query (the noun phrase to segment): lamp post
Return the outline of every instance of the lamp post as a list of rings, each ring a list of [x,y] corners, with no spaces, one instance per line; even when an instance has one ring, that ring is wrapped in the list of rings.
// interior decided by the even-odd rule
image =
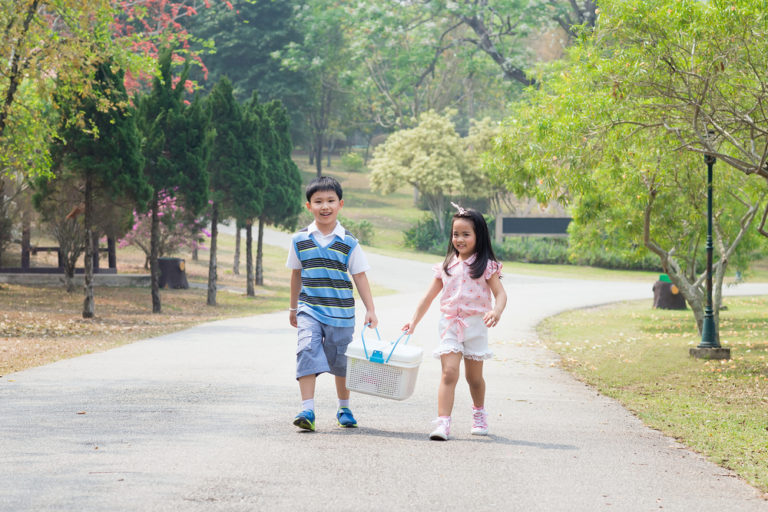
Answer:
[[[717,327],[714,320],[712,294],[713,288],[712,277],[713,255],[713,238],[712,234],[713,228],[713,169],[716,159],[712,154],[705,154],[705,161],[707,168],[707,230],[706,249],[707,253],[706,272],[706,302],[702,330],[702,338],[700,344],[695,348],[690,348],[690,355],[698,358],[711,359],[730,359],[730,349],[721,347],[717,334]],[[711,139],[714,134],[710,129],[707,139]]]

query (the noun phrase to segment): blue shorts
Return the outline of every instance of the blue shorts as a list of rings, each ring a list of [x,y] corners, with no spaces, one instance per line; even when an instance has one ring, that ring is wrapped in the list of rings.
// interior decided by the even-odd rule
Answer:
[[[298,335],[297,354],[297,365],[296,378],[328,372],[336,376],[345,377],[347,364],[346,349],[353,337],[354,327],[336,327],[323,324],[308,314],[300,312],[297,316]]]

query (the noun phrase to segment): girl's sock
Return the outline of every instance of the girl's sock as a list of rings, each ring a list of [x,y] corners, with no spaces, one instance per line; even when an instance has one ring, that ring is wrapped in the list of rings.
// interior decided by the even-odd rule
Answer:
[[[345,400],[340,399],[338,400],[339,408],[348,408],[350,403],[350,401],[349,399]]]
[[[303,400],[302,403],[302,410],[310,410],[314,411],[315,406],[314,405],[314,399],[309,399],[307,400]]]

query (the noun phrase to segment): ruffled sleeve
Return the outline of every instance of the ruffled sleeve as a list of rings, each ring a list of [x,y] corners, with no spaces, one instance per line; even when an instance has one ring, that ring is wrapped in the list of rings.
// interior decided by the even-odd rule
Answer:
[[[491,278],[494,273],[498,273],[500,278],[502,276],[501,271],[503,265],[499,262],[489,259],[487,263],[486,269],[483,277],[487,280]]]
[[[443,268],[442,263],[438,263],[438,264],[433,265],[432,269],[433,271],[433,277],[436,279],[440,279],[442,278]]]

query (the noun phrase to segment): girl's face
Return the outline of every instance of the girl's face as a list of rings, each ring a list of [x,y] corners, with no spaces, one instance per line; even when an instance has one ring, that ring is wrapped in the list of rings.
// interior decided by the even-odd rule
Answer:
[[[452,244],[458,253],[459,260],[465,260],[475,253],[476,243],[476,237],[473,223],[470,219],[464,218],[458,218],[454,220],[452,228]]]

